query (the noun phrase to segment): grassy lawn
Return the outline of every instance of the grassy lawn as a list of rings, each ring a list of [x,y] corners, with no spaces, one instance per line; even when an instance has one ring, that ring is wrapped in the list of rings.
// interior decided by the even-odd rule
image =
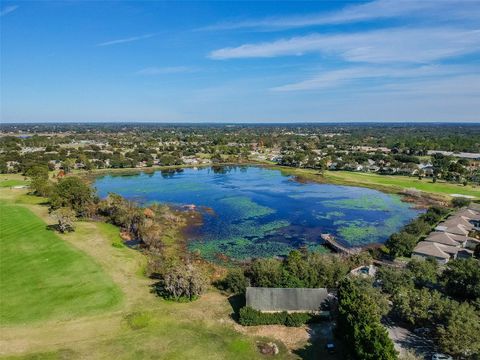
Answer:
[[[415,177],[399,176],[390,176],[366,173],[346,172],[340,171],[336,172],[328,171],[324,176],[329,180],[350,182],[360,184],[371,184],[384,186],[395,187],[406,189],[412,188],[429,193],[445,195],[458,194],[480,197],[480,188],[475,188],[469,185],[465,186],[439,181],[433,183],[431,179],[425,179],[419,180]]]
[[[3,187],[8,187],[19,186],[28,185],[29,182],[25,180],[25,179],[22,175],[18,174],[1,174],[0,177],[0,188]]]
[[[450,198],[450,195],[455,194],[473,196],[480,199],[480,187],[475,187],[471,185],[464,186],[459,184],[448,183],[444,181],[440,180],[435,183],[430,179],[425,178],[419,181],[417,177],[378,175],[380,174],[340,171],[325,171],[321,176],[317,170],[285,167],[273,165],[266,165],[270,168],[277,169],[288,175],[300,176],[308,180],[322,182],[339,184],[357,186],[365,186],[383,191],[398,192],[408,189],[416,189],[431,194]]]
[[[121,299],[121,292],[94,261],[62,240],[52,231],[46,229],[46,224],[28,209],[0,199],[0,255],[1,259],[0,306],[0,325],[34,322],[49,319],[65,319],[99,312],[117,305]]]

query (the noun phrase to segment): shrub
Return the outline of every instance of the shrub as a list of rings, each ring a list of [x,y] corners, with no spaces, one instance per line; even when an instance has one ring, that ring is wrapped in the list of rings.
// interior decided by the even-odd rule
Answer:
[[[69,208],[62,207],[52,212],[51,215],[57,222],[57,229],[62,233],[70,232],[75,230],[76,212]]]
[[[204,273],[189,262],[185,264],[176,264],[167,268],[160,274],[159,273],[160,281],[155,285],[157,294],[167,299],[179,301],[191,301],[196,299],[207,289],[208,281]]]
[[[288,326],[289,327],[298,327],[303,325],[310,321],[312,318],[311,314],[305,313],[289,313],[286,318],[284,325]]]
[[[273,313],[264,313],[247,306],[240,309],[239,323],[244,326],[269,325],[283,325],[291,327],[298,327],[308,323],[319,321],[321,317],[308,313],[287,313],[286,311]]]
[[[457,197],[453,199],[452,200],[452,206],[457,208],[464,207],[470,205],[471,201],[470,199],[463,197]]]

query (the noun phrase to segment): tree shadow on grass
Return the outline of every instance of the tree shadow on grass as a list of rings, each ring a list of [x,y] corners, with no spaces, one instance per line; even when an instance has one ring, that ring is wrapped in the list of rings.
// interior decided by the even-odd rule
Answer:
[[[58,224],[49,224],[51,225],[46,225],[46,230],[51,231],[59,232],[59,229]]]
[[[237,295],[232,295],[228,297],[228,301],[231,307],[233,312],[230,315],[233,320],[237,322],[239,321],[239,313],[240,309],[246,305],[246,303],[245,294],[235,294]]]

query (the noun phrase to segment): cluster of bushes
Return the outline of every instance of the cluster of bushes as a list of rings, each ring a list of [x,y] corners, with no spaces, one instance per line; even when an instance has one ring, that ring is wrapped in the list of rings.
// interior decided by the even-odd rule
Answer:
[[[274,313],[266,313],[259,311],[247,306],[241,308],[239,314],[239,323],[244,326],[269,325],[283,325],[291,327],[298,327],[308,323],[319,321],[321,319],[318,315],[306,313],[287,313],[286,311]]]
[[[385,303],[380,296],[370,284],[360,279],[345,278],[340,284],[338,288],[338,315],[337,330],[338,334],[344,338],[346,347],[353,358],[368,360],[393,360],[398,358],[392,341],[389,337],[387,331],[380,322],[382,316],[386,311]]]
[[[219,283],[219,287],[223,290],[233,293],[244,293],[247,286],[264,287],[295,288],[301,288],[336,287],[339,281],[348,273],[351,268],[368,263],[371,259],[368,253],[363,253],[347,258],[322,254],[314,252],[310,252],[305,249],[291,251],[287,257],[281,260],[272,258],[268,259],[256,259],[245,268],[239,268],[231,269],[224,280]]]
[[[413,220],[400,231],[391,235],[385,244],[385,245],[389,252],[390,256],[394,257],[403,256],[410,256],[411,253],[421,237],[431,232],[434,226],[440,222],[449,212],[449,210],[444,208],[434,206],[429,208],[426,213]]]
[[[463,197],[456,197],[452,199],[452,203],[451,201],[453,207],[459,208],[467,206],[471,204],[471,199]]]

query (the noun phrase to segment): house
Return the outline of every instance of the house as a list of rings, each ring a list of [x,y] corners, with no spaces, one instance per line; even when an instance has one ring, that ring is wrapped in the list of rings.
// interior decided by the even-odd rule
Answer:
[[[252,287],[247,287],[246,292],[246,305],[256,310],[266,312],[279,312],[283,311],[294,312],[319,312],[327,303],[329,296],[326,288],[274,288]]]
[[[457,258],[457,253],[463,249],[455,246],[444,245],[439,243],[427,241],[420,241],[412,252],[412,258],[424,260],[428,258],[435,258],[439,264],[445,264],[451,259]]]
[[[477,229],[480,224],[480,212],[470,209],[462,209],[437,226],[433,232],[428,235],[425,239],[417,244],[412,253],[412,258],[423,259],[431,257],[435,258],[440,264],[446,264],[450,259],[465,258],[472,257],[474,248],[480,244],[480,240],[474,238],[469,236],[471,231]]]
[[[444,232],[442,231],[435,231],[431,233],[430,233],[425,240],[426,241],[434,242],[450,246],[464,246],[467,238],[463,236]]]

